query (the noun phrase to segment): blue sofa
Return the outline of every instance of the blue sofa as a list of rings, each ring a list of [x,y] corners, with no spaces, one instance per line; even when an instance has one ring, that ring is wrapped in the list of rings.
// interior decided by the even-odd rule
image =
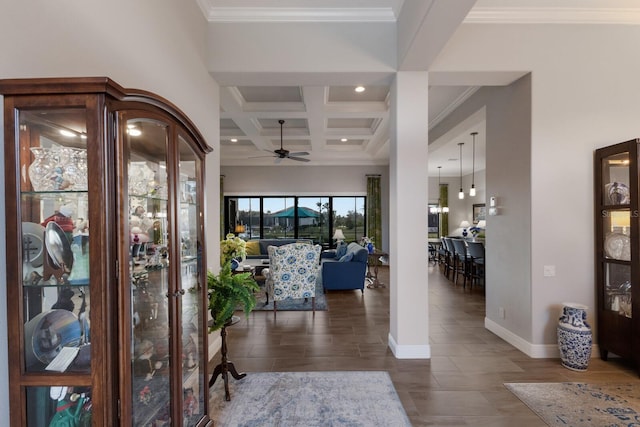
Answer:
[[[351,243],[347,245],[345,256],[339,257],[338,253],[332,255],[324,253],[321,259],[321,271],[323,290],[347,290],[360,289],[362,293],[364,292],[365,280],[367,266],[368,252],[365,248],[356,243]]]

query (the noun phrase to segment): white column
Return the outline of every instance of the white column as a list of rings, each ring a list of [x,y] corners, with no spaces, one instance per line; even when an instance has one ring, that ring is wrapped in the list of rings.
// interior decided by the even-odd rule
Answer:
[[[400,359],[421,359],[430,358],[428,312],[428,225],[427,220],[428,196],[428,72],[398,72],[392,90],[391,116],[390,183],[390,322],[389,345],[395,356]]]

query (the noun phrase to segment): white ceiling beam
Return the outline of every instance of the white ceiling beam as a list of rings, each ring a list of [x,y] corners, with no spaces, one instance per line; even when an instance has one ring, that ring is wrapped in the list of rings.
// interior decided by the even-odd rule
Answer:
[[[398,21],[398,69],[402,71],[426,71],[457,29],[476,2],[476,0],[458,0],[454,1],[448,0],[405,0]]]
[[[308,119],[309,133],[311,136],[312,155],[321,151],[327,143],[324,137],[326,125],[323,112],[324,112],[326,101],[328,94],[328,87],[324,86],[304,86],[302,91],[304,103],[308,114]]]

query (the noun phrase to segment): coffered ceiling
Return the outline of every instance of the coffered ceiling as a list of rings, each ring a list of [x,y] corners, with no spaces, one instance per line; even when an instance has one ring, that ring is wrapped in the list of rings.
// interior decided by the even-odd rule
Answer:
[[[359,165],[386,165],[389,161],[389,82],[365,85],[365,92],[355,92],[359,76],[353,76],[330,85],[289,85],[283,84],[247,85],[239,78],[236,86],[228,76],[221,86],[220,132],[221,136],[221,162],[222,166],[241,165]],[[395,22],[404,3],[417,0],[197,0],[209,23],[252,22]],[[478,0],[467,16],[466,22],[532,23],[539,22],[583,23],[629,20],[640,21],[637,0]],[[463,142],[463,174],[471,172],[471,132],[477,131],[475,159],[475,170],[484,170],[484,118],[477,118],[459,127],[456,135],[448,134],[444,140],[430,145],[429,173],[432,177],[438,173],[437,166],[442,166],[442,176],[456,176],[459,172],[459,142]],[[429,127],[433,127],[476,91],[479,86],[448,83],[429,87]],[[285,120],[282,141],[284,149],[294,152],[308,152],[309,162],[297,162],[287,159],[276,162],[272,151],[281,147],[279,119]],[[435,0],[418,0],[431,3]]]

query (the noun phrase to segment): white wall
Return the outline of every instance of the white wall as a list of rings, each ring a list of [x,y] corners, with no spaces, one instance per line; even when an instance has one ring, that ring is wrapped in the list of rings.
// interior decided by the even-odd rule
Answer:
[[[209,144],[217,149],[219,144],[217,86],[208,73],[203,59],[206,23],[195,2],[179,2],[167,0],[140,0],[133,2],[122,0],[106,2],[90,0],[85,2],[3,2],[0,17],[0,51],[3,59],[0,63],[0,78],[75,76],[108,76],[125,87],[148,90],[168,99],[190,116]],[[8,415],[7,368],[6,346],[0,346],[0,414]],[[0,339],[6,344],[6,321],[3,308],[0,317]],[[6,253],[4,243],[0,248],[0,272],[4,278]],[[6,302],[5,286],[0,286],[0,307],[4,307]],[[4,209],[1,215],[1,238],[4,234]],[[217,255],[209,251],[209,259],[217,259]],[[217,186],[209,198],[217,197]],[[4,141],[4,135],[0,126],[0,141]],[[213,215],[212,221],[217,222],[218,215]],[[4,200],[4,185],[2,185],[2,196]]]
[[[486,316],[490,328],[498,333],[503,332],[515,335],[529,342],[531,338],[530,317],[531,310],[530,267],[530,145],[531,97],[530,79],[527,75],[508,87],[486,87],[479,90],[434,129],[432,133],[434,138],[448,131],[475,111],[484,108],[486,112],[486,163],[484,191],[476,196],[478,202],[467,196],[463,201],[456,199],[460,181],[454,181],[450,187],[450,232],[464,219],[469,220],[468,216],[459,214],[460,205],[471,212],[473,203],[484,203],[488,209],[488,197],[497,195],[500,215],[486,218],[488,229],[486,243],[487,264],[486,281]],[[499,308],[504,308],[506,315],[504,319],[498,316]],[[463,177],[463,185],[465,189],[470,178]]]
[[[593,325],[595,301],[593,253],[593,149],[637,137],[639,132],[637,122],[640,110],[636,95],[640,90],[640,56],[636,54],[640,31],[639,26],[585,25],[523,25],[463,24],[434,64],[433,71],[531,71],[531,274],[531,301],[526,309],[532,310],[527,326],[530,330],[529,353],[537,355],[550,354],[556,340],[555,329],[562,301],[574,301],[590,306],[588,315]],[[543,265],[556,265],[556,277],[543,277]]]
[[[303,196],[320,195],[324,196],[357,195],[366,195],[367,185],[366,175],[377,174],[381,175],[382,210],[382,234],[383,242],[382,249],[387,251],[389,239],[389,171],[387,166],[352,166],[344,167],[336,166],[332,167],[324,166],[297,166],[283,167],[277,165],[258,167],[222,167],[220,173],[225,175],[224,195],[294,195]]]
[[[297,80],[294,75],[325,85],[332,84],[331,77],[325,73],[358,73],[362,78],[362,84],[376,83],[376,78],[389,78],[396,69],[396,28],[394,23],[255,23],[219,23],[210,26],[208,37],[209,49],[209,66],[220,85],[225,85],[227,76],[232,76],[237,86],[239,76],[247,79],[243,84],[256,84],[256,77],[263,84],[278,84],[287,85],[308,83],[309,80]]]

